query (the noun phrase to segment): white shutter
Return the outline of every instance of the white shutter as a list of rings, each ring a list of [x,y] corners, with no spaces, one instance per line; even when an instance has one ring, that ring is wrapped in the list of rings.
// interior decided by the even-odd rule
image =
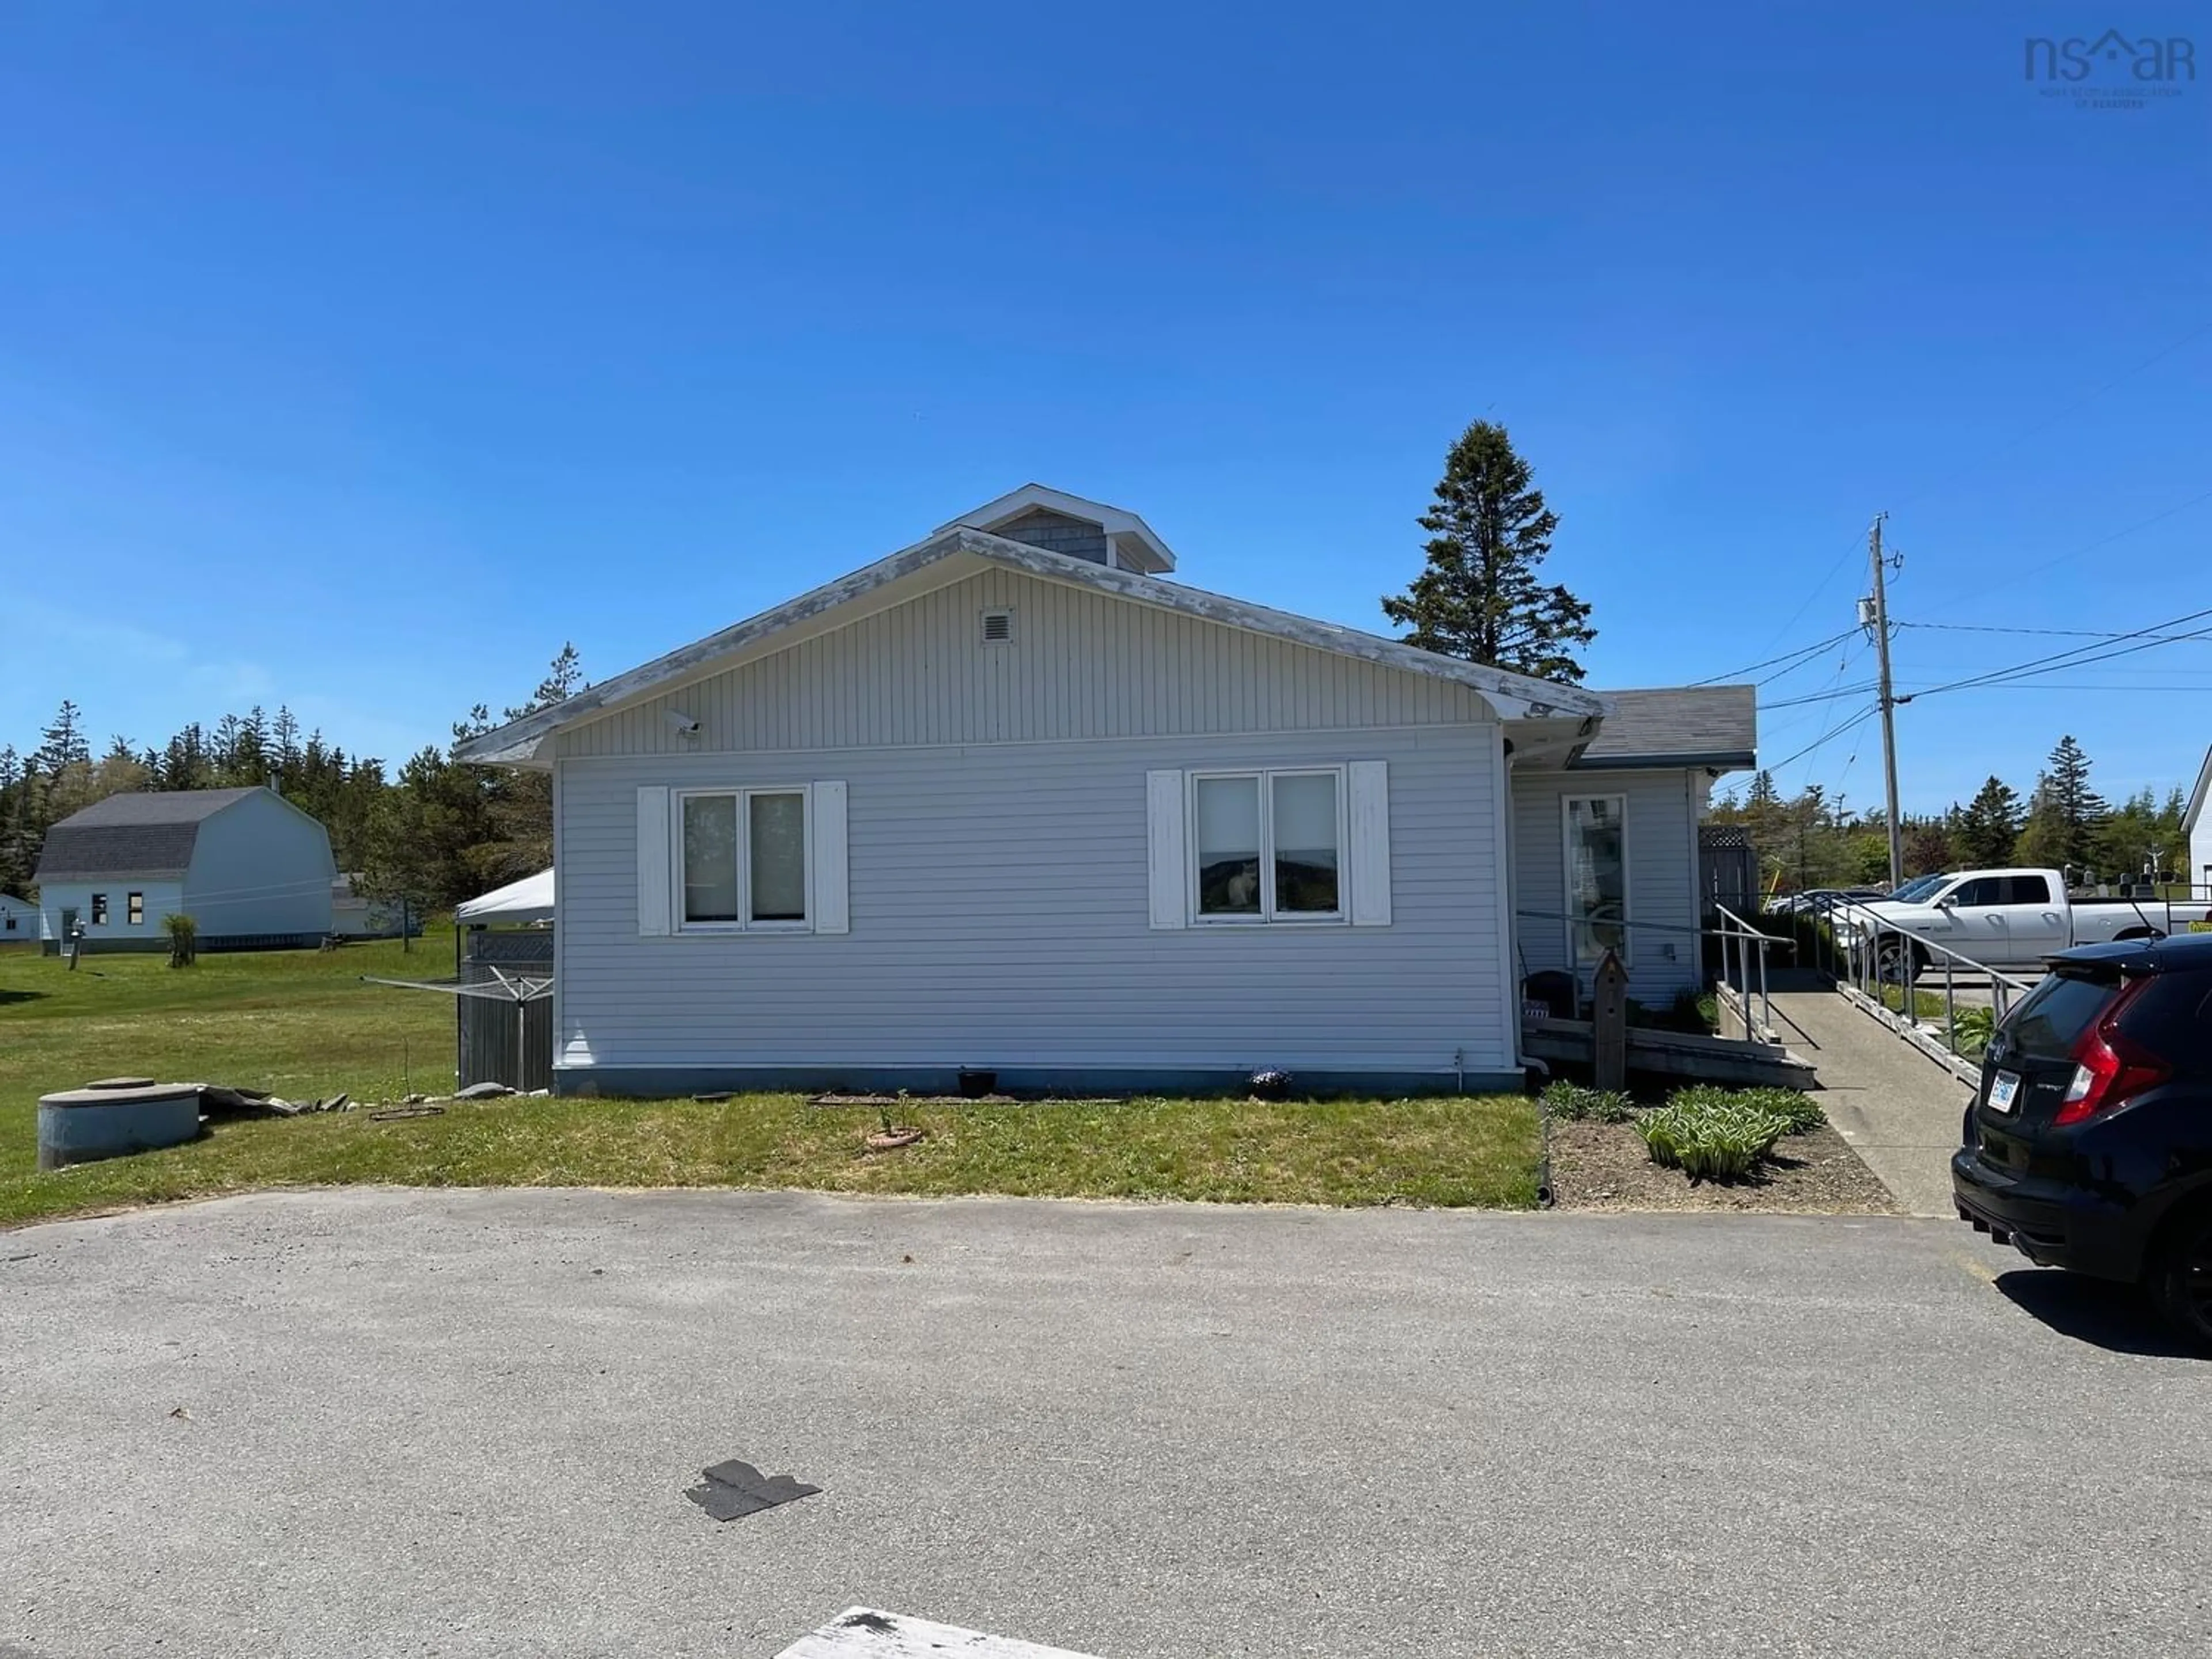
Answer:
[[[669,789],[664,787],[641,787],[636,793],[636,844],[638,930],[641,935],[659,936],[672,933],[672,880]]]
[[[819,933],[847,934],[850,930],[848,840],[848,784],[842,781],[816,781],[811,787],[810,836],[812,888],[813,931]]]
[[[1365,761],[1349,763],[1350,880],[1351,922],[1358,926],[1389,926],[1392,922],[1389,822],[1387,762]]]
[[[1153,929],[1182,929],[1188,921],[1185,797],[1184,774],[1179,770],[1155,770],[1147,773],[1147,817],[1150,927]]]

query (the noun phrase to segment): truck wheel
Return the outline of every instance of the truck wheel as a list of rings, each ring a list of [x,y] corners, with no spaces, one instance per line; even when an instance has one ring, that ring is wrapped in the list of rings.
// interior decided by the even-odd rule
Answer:
[[[2212,1355],[2212,1206],[2198,1204],[2166,1231],[2153,1273],[2153,1284],[2163,1312],[2176,1331],[2197,1350]]]
[[[1893,939],[1883,941],[1877,957],[1877,974],[1883,982],[1910,986],[1917,978],[1921,964],[1919,954],[1907,941]]]

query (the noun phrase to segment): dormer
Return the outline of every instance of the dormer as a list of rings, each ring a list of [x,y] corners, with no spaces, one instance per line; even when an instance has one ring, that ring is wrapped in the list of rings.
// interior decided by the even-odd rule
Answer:
[[[1158,575],[1175,570],[1175,553],[1133,513],[1030,483],[947,522],[939,531],[964,526],[1109,568]]]

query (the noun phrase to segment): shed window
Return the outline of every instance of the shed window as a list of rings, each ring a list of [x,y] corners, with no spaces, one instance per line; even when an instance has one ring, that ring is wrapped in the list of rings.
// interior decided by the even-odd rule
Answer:
[[[681,927],[696,931],[805,928],[809,920],[805,788],[683,793],[681,799]]]
[[[106,894],[95,892],[90,896],[90,922],[95,926],[105,926],[108,920],[108,902]]]
[[[1200,921],[1305,921],[1344,920],[1339,866],[1345,841],[1343,775],[1340,769],[1191,775],[1189,800],[1194,915]]]
[[[144,903],[143,892],[128,892],[126,903],[127,923],[133,927],[143,926],[144,921]]]
[[[1625,795],[1570,796],[1564,799],[1565,901],[1575,962],[1579,965],[1595,963],[1610,950],[1626,962],[1631,955],[1627,925],[1628,877]]]

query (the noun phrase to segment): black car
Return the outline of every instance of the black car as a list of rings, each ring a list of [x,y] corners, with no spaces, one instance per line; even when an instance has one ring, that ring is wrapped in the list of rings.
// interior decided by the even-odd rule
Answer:
[[[2145,1285],[2185,1336],[2212,1350],[2212,934],[2079,947],[2048,959],[2049,974],[2006,1018],[1986,1051],[1978,1096],[1966,1111],[1963,1146],[1951,1164],[1959,1216],[2039,1264]]]

